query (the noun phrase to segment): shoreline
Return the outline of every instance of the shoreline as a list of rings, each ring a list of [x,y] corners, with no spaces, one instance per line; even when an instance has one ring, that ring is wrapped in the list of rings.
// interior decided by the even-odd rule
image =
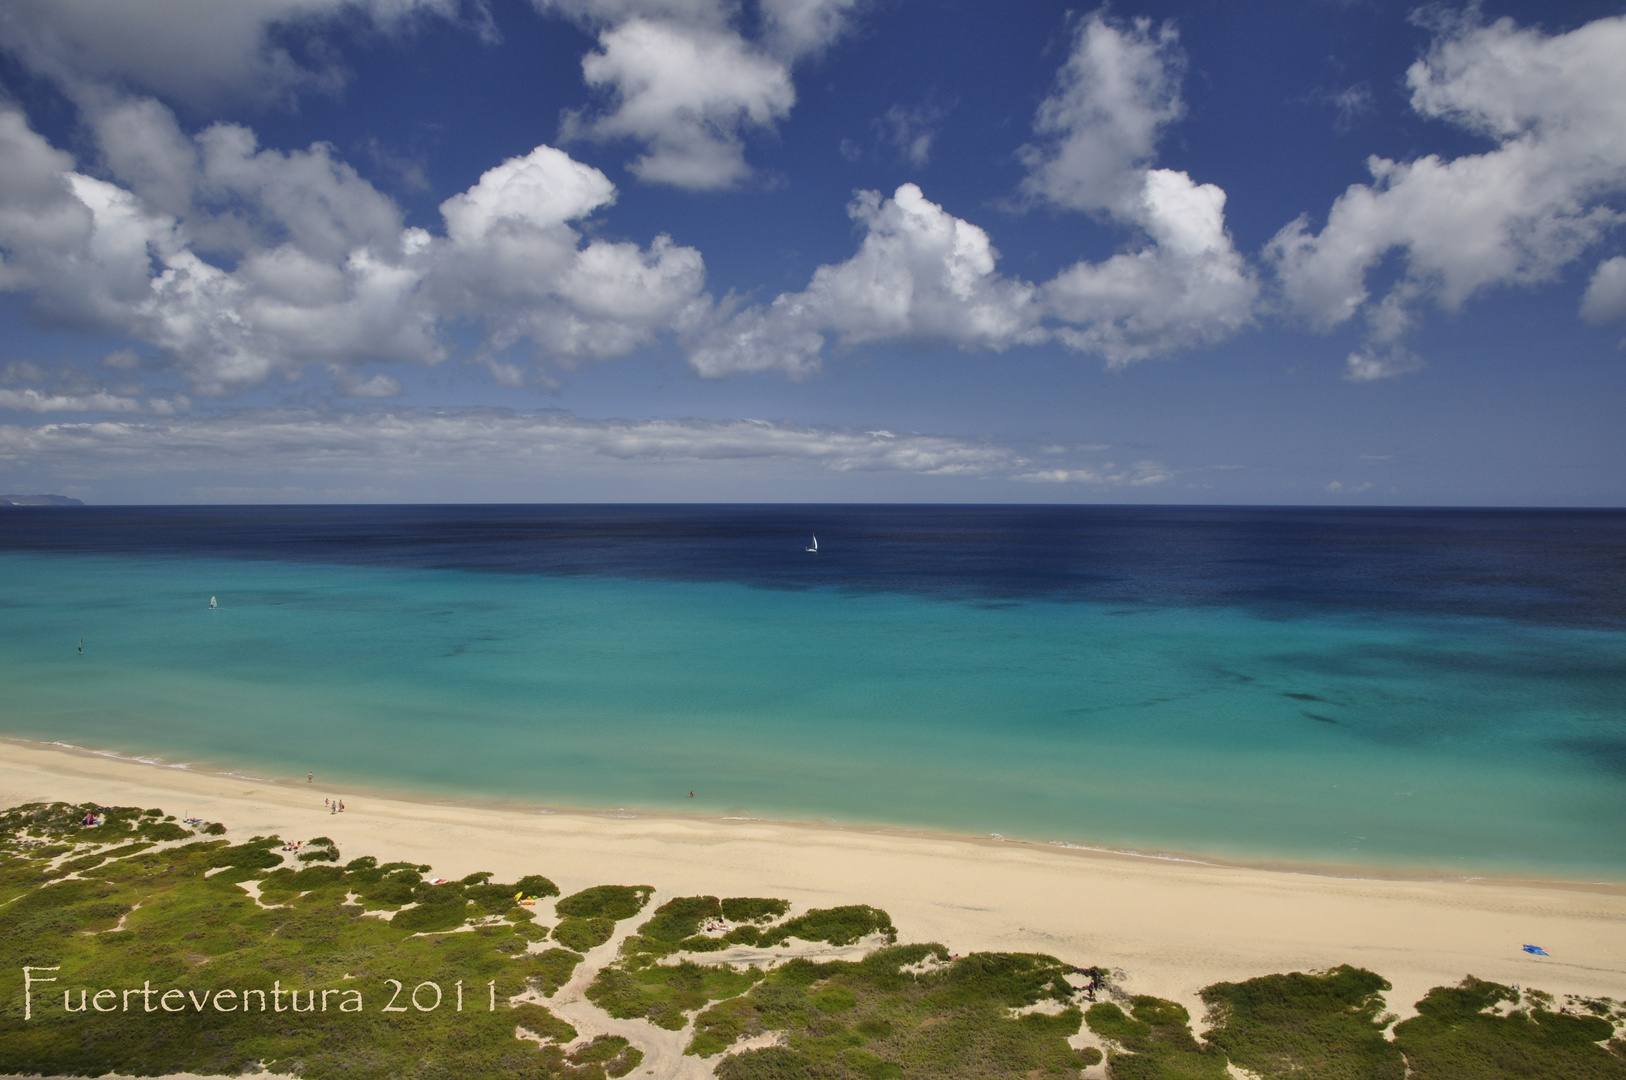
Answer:
[[[0,765],[0,800],[7,806],[40,800],[152,806],[223,822],[232,841],[276,833],[289,840],[330,834],[345,853],[428,863],[447,878],[485,870],[510,878],[542,872],[567,893],[604,883],[653,885],[657,901],[695,894],[779,896],[798,909],[865,902],[889,911],[903,941],[939,941],[954,951],[1042,952],[1081,966],[1098,964],[1121,972],[1125,990],[1178,1000],[1200,1019],[1202,986],[1276,972],[1322,969],[1349,962],[1390,979],[1389,1010],[1405,1018],[1428,989],[1473,976],[1565,993],[1619,997],[1626,986],[1626,886],[1488,879],[1466,880],[1338,876],[1058,847],[1046,844],[821,825],[695,817],[554,812],[345,793],[346,814],[330,814],[317,799],[321,788],[126,760],[92,752],[8,739]],[[1520,950],[1525,943],[1544,945],[1553,956],[1533,958]]]
[[[1086,857],[1102,857],[1335,879],[1406,882],[1449,882],[1601,892],[1626,896],[1626,875],[1618,880],[1596,880],[1388,863],[1345,863],[1284,858],[1242,858],[1179,850],[1147,850],[989,834],[970,834],[920,826],[810,819],[791,819],[646,808],[566,806],[499,797],[441,795],[433,792],[362,783],[342,787],[343,798],[531,815],[596,819],[756,824],[796,829],[954,842],[995,847],[1034,847]],[[291,792],[304,789],[296,777],[261,776],[199,762],[168,761],[156,755],[129,754],[63,742],[0,736],[0,746],[28,748],[157,769],[178,774],[270,785]]]

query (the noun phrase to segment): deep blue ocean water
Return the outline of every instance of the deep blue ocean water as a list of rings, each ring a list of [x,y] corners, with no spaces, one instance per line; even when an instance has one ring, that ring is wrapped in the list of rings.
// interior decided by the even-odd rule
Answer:
[[[560,807],[692,812],[921,827],[1061,843],[1234,858],[1626,880],[1626,512],[1569,511],[922,506],[357,507],[0,509],[0,733],[275,776],[316,771],[326,794],[371,787]]]

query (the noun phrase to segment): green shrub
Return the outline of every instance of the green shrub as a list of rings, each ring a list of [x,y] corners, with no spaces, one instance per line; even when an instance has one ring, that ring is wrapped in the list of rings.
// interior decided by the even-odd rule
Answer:
[[[588,998],[612,1016],[622,1019],[644,1019],[667,1030],[681,1030],[686,1024],[686,1013],[704,1008],[711,1001],[733,997],[749,989],[763,975],[756,971],[737,972],[727,967],[702,966],[686,961],[673,966],[655,965],[632,971],[611,967],[601,970],[586,992]]]
[[[896,932],[886,911],[865,905],[851,905],[827,909],[813,909],[762,934],[759,943],[765,946],[774,945],[794,937],[806,941],[823,941],[837,946],[851,944],[870,934],[882,934],[889,943],[896,941]]]
[[[712,1005],[696,1017],[694,1038],[686,1052],[707,1056],[718,1054],[745,1036],[783,1030],[788,1044],[725,1058],[716,1066],[718,1078],[804,1076],[810,1078],[899,1077],[909,1080],[1008,1080],[1044,1076],[1075,1076],[1091,1057],[1071,1048],[1066,1040],[1080,1029],[1081,1013],[1073,1007],[1054,1015],[1036,1014],[1012,1017],[1009,1001],[1049,992],[1049,973],[1067,970],[1054,958],[967,957],[953,965],[917,973],[903,970],[931,957],[947,961],[947,952],[938,945],[887,947],[858,962],[793,960],[775,969],[745,995]],[[967,960],[971,961],[955,978],[953,970]]]
[[[1113,1046],[1107,1055],[1109,1076],[1114,1080],[1230,1080],[1225,1054],[1212,1047],[1199,1046],[1189,1028],[1189,1012],[1177,1003],[1148,996],[1132,997],[1128,1016],[1114,1003],[1093,1004],[1083,1018],[1093,1032]]]
[[[676,943],[695,934],[703,921],[722,918],[722,906],[716,897],[712,896],[678,897],[663,904],[655,910],[653,917],[639,928],[638,932],[641,936],[663,942]]]
[[[413,889],[413,898],[417,903],[426,904],[465,902],[464,888],[459,884],[453,883],[430,884],[425,882],[417,884]]]
[[[561,1043],[569,1043],[578,1036],[575,1028],[546,1009],[533,1003],[521,1003],[512,1010],[512,1018],[515,1024],[545,1039]]]
[[[565,1078],[572,1080],[599,1080],[604,1077],[617,1078],[627,1075],[643,1061],[642,1052],[631,1046],[627,1039],[618,1036],[600,1035],[584,1046],[567,1051],[557,1046],[544,1046],[541,1056],[543,1076]]]
[[[735,897],[723,899],[721,903],[721,911],[724,918],[730,922],[769,922],[786,914],[790,906],[785,900],[769,898]]]
[[[142,824],[136,831],[137,835],[156,842],[165,842],[184,839],[194,835],[189,829],[173,823],[160,821]]]
[[[244,844],[222,848],[212,853],[208,864],[212,867],[230,867],[250,870],[277,867],[283,863],[283,855],[269,849],[279,845],[280,841],[273,837],[249,842]]]
[[[552,881],[539,875],[529,875],[522,878],[512,886],[513,892],[521,893],[526,897],[546,898],[559,895],[559,889]]]
[[[1456,987],[1434,987],[1417,1006],[1419,1015],[1395,1026],[1395,1041],[1416,1080],[1600,1080],[1626,1080],[1626,1057],[1599,1044],[1613,1037],[1614,1025],[1601,1017],[1550,1012],[1543,1005],[1552,1002],[1549,995],[1527,991],[1524,996],[1528,1006],[1504,1016],[1492,1011],[1499,1003],[1520,1004],[1520,994],[1509,987],[1468,976]]]
[[[553,931],[553,938],[569,948],[583,953],[607,942],[615,932],[615,922],[607,918],[593,918],[567,917]]]
[[[606,918],[616,922],[636,916],[647,904],[654,890],[649,886],[631,886],[603,885],[590,888],[559,900],[554,907],[558,915],[585,918]]]
[[[719,1065],[716,1075],[719,1080],[812,1080],[812,1075],[804,1058],[783,1047],[769,1047],[744,1053],[727,1058]]]
[[[761,941],[762,931],[754,926],[747,925],[737,927],[725,934],[723,940],[729,944],[757,945]]]
[[[569,981],[575,969],[583,960],[582,956],[574,952],[554,947],[539,954],[526,954],[515,958],[515,969],[526,982],[540,991],[544,996],[551,997],[561,987]]]
[[[391,926],[413,933],[433,933],[446,931],[460,927],[470,913],[468,906],[464,901],[459,900],[451,903],[437,903],[408,908],[395,914],[390,921]]]
[[[1212,985],[1201,992],[1212,1028],[1204,1038],[1225,1051],[1233,1063],[1267,1080],[1289,1077],[1306,1080],[1403,1080],[1407,1070],[1400,1051],[1383,1036],[1383,993],[1391,989],[1389,982],[1372,972],[1345,965],[1320,974],[1294,973]]]
[[[514,898],[519,891],[511,885],[477,883],[464,887],[463,894],[468,900],[476,904],[485,914],[502,914],[512,909],[527,910],[518,906]]]

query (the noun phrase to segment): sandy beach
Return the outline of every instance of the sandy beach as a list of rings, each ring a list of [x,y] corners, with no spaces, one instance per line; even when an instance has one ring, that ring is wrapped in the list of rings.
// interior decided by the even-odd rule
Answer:
[[[330,835],[348,858],[363,854],[425,862],[449,878],[489,869],[503,879],[542,872],[567,892],[602,883],[653,885],[656,901],[691,894],[779,896],[802,908],[864,902],[889,911],[904,941],[938,941],[959,953],[982,950],[1046,952],[1080,966],[1099,965],[1119,971],[1123,989],[1180,1000],[1200,1018],[1199,988],[1214,982],[1349,963],[1373,969],[1394,982],[1389,1008],[1403,1017],[1430,986],[1458,982],[1465,974],[1554,992],[1619,997],[1626,993],[1626,884],[1389,878],[1215,865],[983,839],[758,821],[555,812],[379,797],[298,780],[258,780],[111,758],[81,751],[7,740],[0,755],[0,805],[53,800],[162,808],[225,823],[232,839],[274,833],[288,840]],[[328,796],[343,796],[347,812],[330,815],[322,802]],[[1524,943],[1541,944],[1551,957],[1526,955]]]

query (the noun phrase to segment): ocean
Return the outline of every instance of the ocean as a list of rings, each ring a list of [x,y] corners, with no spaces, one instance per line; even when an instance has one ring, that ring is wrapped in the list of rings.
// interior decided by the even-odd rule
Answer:
[[[305,777],[360,808],[367,790],[611,813],[683,813],[911,828],[1184,857],[1411,872],[1626,880],[1626,512],[1133,507],[681,506],[48,507],[0,509],[0,734],[261,777]]]

